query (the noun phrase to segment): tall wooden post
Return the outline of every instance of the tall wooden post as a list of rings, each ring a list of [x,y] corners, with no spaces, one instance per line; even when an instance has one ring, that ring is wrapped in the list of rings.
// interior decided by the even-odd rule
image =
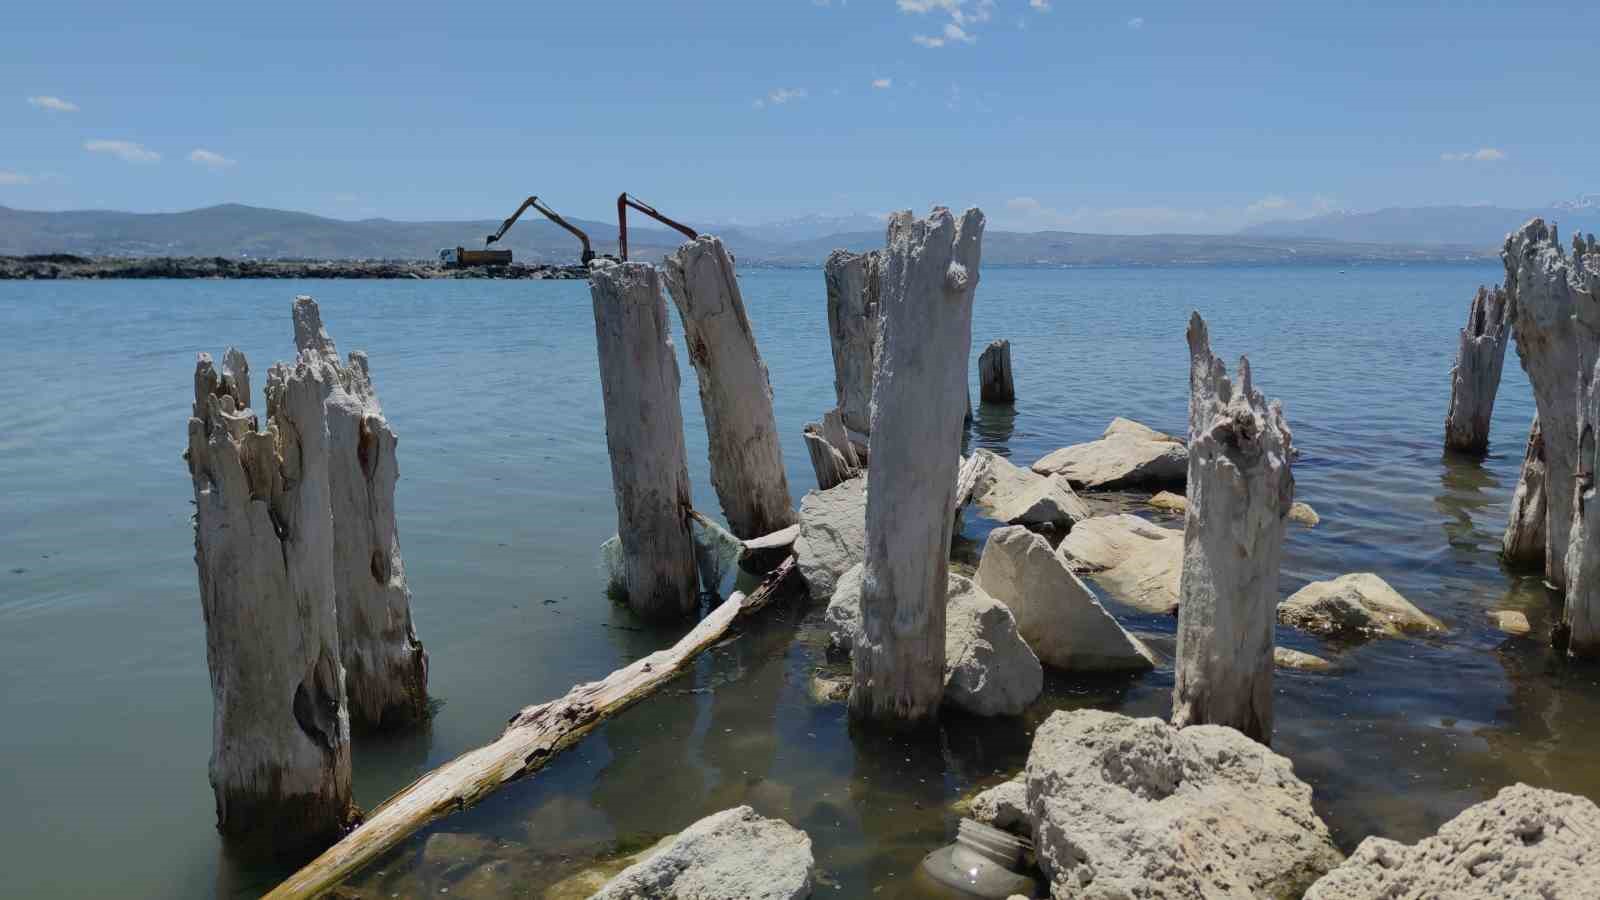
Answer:
[[[1532,421],[1517,484],[1513,494],[1509,519],[1502,541],[1502,557],[1508,565],[1522,569],[1542,570],[1545,560],[1547,515],[1546,498],[1546,473],[1544,441],[1537,413]]]
[[[658,273],[654,266],[637,262],[616,263],[605,261],[590,266],[591,290],[610,456],[628,605],[638,614],[653,619],[682,618],[697,610],[696,573],[688,512],[692,505],[679,396],[680,380]]]
[[[1509,304],[1506,293],[1499,287],[1491,289],[1480,286],[1470,307],[1467,326],[1461,330],[1456,362],[1451,372],[1451,400],[1445,423],[1445,445],[1447,449],[1478,455],[1487,453],[1491,418],[1501,376],[1505,351],[1510,339]]]
[[[241,354],[229,349],[225,372],[219,376],[207,354],[201,354],[196,368],[194,412],[188,423],[188,462],[195,494],[195,547],[214,704],[211,774],[219,831],[276,850],[300,850],[334,842],[353,821],[348,713],[339,641],[333,569],[327,438],[319,372],[305,362],[270,369],[267,386],[267,429],[258,431],[258,418],[247,405],[248,369]]]
[[[735,274],[733,259],[716,236],[702,235],[686,243],[666,258],[665,279],[683,322],[690,360],[697,374],[701,403],[708,432],[711,479],[731,531],[743,540],[776,532],[798,521],[790,494],[773,412],[773,397],[768,372],[757,346]]]
[[[1569,655],[1588,658],[1600,657],[1600,493],[1595,480],[1600,468],[1600,361],[1598,352],[1586,360],[1592,368],[1579,372],[1576,458],[1574,476],[1573,517],[1565,564],[1567,592],[1563,623],[1556,636],[1558,645],[1564,640]],[[1575,234],[1572,259],[1573,281],[1566,286],[1574,295],[1577,332],[1587,347],[1589,336],[1600,333],[1600,309],[1595,308],[1600,297],[1600,250],[1591,238],[1587,241]]]
[[[876,365],[870,434],[861,635],[853,652],[852,715],[859,719],[915,721],[936,716],[942,699],[948,562],[963,423],[960,408],[967,382],[972,305],[979,274],[984,217],[978,209],[968,209],[959,221],[941,206],[924,220],[902,211],[891,220],[882,265],[882,340]]]
[[[830,341],[835,371],[835,387],[837,404],[847,428],[861,435],[869,432],[875,363],[880,343],[880,300],[881,256],[878,251],[858,254],[836,249],[829,255],[824,266]]]
[[[1189,454],[1183,567],[1181,575],[1173,725],[1216,724],[1230,726],[1263,743],[1270,743],[1272,728],[1273,641],[1283,536],[1295,489],[1291,468],[1292,438],[1277,401],[1270,403],[1253,387],[1248,359],[1240,358],[1236,384],[1229,380],[1224,363],[1211,352],[1206,322],[1195,312],[1186,331],[1191,356]]]

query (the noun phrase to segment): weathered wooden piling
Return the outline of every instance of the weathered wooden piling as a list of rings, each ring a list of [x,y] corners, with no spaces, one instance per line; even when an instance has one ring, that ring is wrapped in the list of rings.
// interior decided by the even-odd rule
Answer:
[[[979,276],[984,215],[971,208],[958,220],[940,206],[925,220],[901,211],[890,220],[882,266],[882,335],[873,385],[861,634],[854,647],[850,711],[857,719],[917,721],[936,716],[943,694],[948,560],[963,423],[959,409],[967,386],[972,304]]]
[[[591,265],[591,290],[610,457],[623,561],[623,583],[631,609],[645,617],[659,619],[683,617],[695,612],[697,579],[688,512],[692,506],[679,394],[680,382],[658,270],[646,263],[602,261]]]
[[[1460,331],[1458,353],[1451,374],[1451,400],[1445,423],[1445,445],[1447,449],[1478,455],[1487,453],[1492,413],[1502,373],[1504,356],[1511,332],[1509,325],[1510,310],[1507,294],[1498,286],[1492,289],[1480,286],[1470,306],[1467,326]]]
[[[1015,401],[1009,340],[998,339],[991,342],[982,353],[979,360],[980,392],[980,401],[986,403],[1011,403]]]
[[[708,432],[711,479],[731,531],[743,540],[778,531],[798,521],[790,495],[773,410],[773,397],[768,372],[757,346],[735,274],[733,259],[716,236],[700,235],[665,258],[665,280],[682,319],[691,363],[697,374],[702,408]]]
[[[858,254],[836,249],[828,256],[824,267],[830,340],[835,370],[835,385],[837,404],[847,428],[863,436],[869,432],[875,363],[880,341],[880,304],[881,256],[878,251]]]
[[[1575,234],[1571,264],[1572,275],[1567,287],[1574,296],[1574,318],[1577,332],[1592,354],[1585,360],[1591,367],[1580,372],[1573,518],[1565,564],[1567,594],[1563,623],[1556,635],[1557,644],[1565,642],[1568,654],[1578,657],[1600,657],[1600,496],[1595,481],[1600,465],[1600,355],[1588,341],[1600,331],[1600,246]]]
[[[1512,498],[1510,516],[1502,541],[1502,557],[1508,565],[1519,568],[1541,570],[1545,561],[1547,507],[1545,498],[1546,484],[1546,467],[1544,453],[1544,442],[1537,413],[1532,421],[1517,485]]]
[[[1577,424],[1580,380],[1589,377],[1600,346],[1599,323],[1593,321],[1595,296],[1600,295],[1600,271],[1568,264],[1555,229],[1535,218],[1507,237],[1502,253],[1518,355],[1532,385],[1543,439],[1546,479],[1545,578],[1560,588],[1566,581],[1565,561],[1574,517],[1574,477],[1579,437]]]
[[[1210,350],[1207,325],[1196,311],[1186,331],[1191,355],[1189,453],[1183,568],[1180,580],[1179,623],[1173,710],[1173,725],[1218,724],[1232,727],[1265,744],[1271,740],[1273,653],[1281,553],[1287,516],[1293,502],[1292,437],[1277,401],[1269,403],[1253,385],[1248,359],[1240,358],[1236,384],[1229,380],[1225,364]]]
[[[334,342],[324,329],[316,301],[303,295],[296,298],[293,307],[295,341],[301,360],[318,369],[327,425],[334,571],[340,643],[351,722],[356,728],[387,730],[412,726],[427,716],[428,657],[414,629],[395,516],[395,488],[399,476],[396,435],[382,412],[364,353],[354,352],[342,363]]]
[[[815,475],[819,490],[827,490],[859,474],[859,469],[851,465],[843,454],[824,436],[821,426],[815,423],[809,423],[803,427],[802,435]]]
[[[319,370],[303,360],[293,367],[275,366],[268,373],[266,430],[247,404],[248,368],[241,353],[230,349],[220,377],[207,354],[201,354],[196,368],[194,412],[188,423],[188,462],[195,494],[195,547],[214,704],[213,747],[209,768],[220,832],[265,848],[291,852],[333,842],[354,821],[348,715],[338,632],[329,491],[328,443]]]

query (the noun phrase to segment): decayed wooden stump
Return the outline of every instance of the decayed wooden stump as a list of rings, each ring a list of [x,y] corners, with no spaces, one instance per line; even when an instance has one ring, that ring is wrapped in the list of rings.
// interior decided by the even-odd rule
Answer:
[[[293,367],[274,366],[268,374],[266,431],[247,404],[248,368],[241,354],[229,349],[224,374],[218,375],[209,356],[201,353],[196,369],[194,413],[188,423],[188,462],[195,494],[195,546],[214,702],[213,747],[209,768],[220,832],[265,847],[289,852],[334,841],[357,817],[351,798],[349,725],[338,634],[329,496],[328,444],[319,372],[303,360]]]
[[[1502,555],[1507,564],[1518,568],[1542,570],[1545,560],[1547,507],[1545,498],[1546,484],[1546,468],[1544,454],[1544,442],[1537,413],[1532,422],[1518,481],[1511,503],[1511,512],[1502,542]]]
[[[1480,286],[1471,304],[1467,326],[1461,330],[1456,362],[1451,372],[1451,400],[1445,423],[1445,445],[1447,449],[1479,455],[1487,452],[1492,412],[1501,377],[1505,352],[1510,337],[1508,296],[1499,286],[1491,289]]]
[[[357,728],[383,730],[410,727],[427,716],[428,657],[414,630],[395,517],[395,488],[399,475],[396,454],[397,437],[384,416],[372,383],[365,353],[351,352],[347,363],[341,361],[333,340],[325,331],[316,302],[303,294],[295,299],[293,309],[295,340],[301,359],[318,369],[328,430],[331,513],[333,521],[333,557],[341,650],[351,722]]]
[[[759,352],[744,305],[731,257],[716,236],[702,235],[686,243],[666,258],[665,280],[683,321],[689,358],[697,374],[701,402],[708,433],[711,479],[731,531],[741,539],[756,538],[798,522],[790,495],[773,410],[773,398],[768,372]]]
[[[1565,587],[1565,561],[1573,520],[1574,477],[1579,436],[1577,423],[1580,381],[1589,376],[1600,348],[1600,324],[1594,321],[1595,294],[1600,293],[1600,274],[1581,265],[1569,266],[1554,228],[1535,218],[1507,238],[1502,254],[1519,358],[1533,388],[1543,438],[1546,473],[1545,578],[1560,587]]]
[[[1211,352],[1206,323],[1194,312],[1186,332],[1191,354],[1189,456],[1183,567],[1181,575],[1173,724],[1216,724],[1230,726],[1263,743],[1270,743],[1272,728],[1273,641],[1283,536],[1295,489],[1291,468],[1292,438],[1277,400],[1270,403],[1253,386],[1248,358],[1240,358],[1236,384],[1230,382],[1224,363]]]
[[[827,490],[859,474],[859,469],[850,465],[844,456],[824,435],[820,426],[815,423],[809,423],[803,427],[803,438],[814,470],[819,490]]]
[[[1600,425],[1600,358],[1595,358],[1590,369],[1580,373],[1578,439],[1576,455],[1573,522],[1565,563],[1567,593],[1563,626],[1556,636],[1558,645],[1564,638],[1569,654],[1580,657],[1600,657],[1600,498],[1594,481],[1600,461],[1600,441],[1596,441]],[[1570,278],[1566,287],[1573,296],[1577,329],[1582,341],[1600,332],[1600,252],[1591,238],[1587,241],[1575,235]]]
[[[603,261],[590,266],[591,290],[611,465],[623,559],[624,586],[631,609],[643,616],[660,620],[691,615],[697,608],[697,578],[688,512],[692,507],[679,394],[680,382],[658,271],[647,263]]]
[[[989,344],[980,356],[979,363],[980,387],[980,401],[987,403],[1010,403],[1015,401],[1009,340],[997,339]]]
[[[902,211],[890,221],[882,278],[882,340],[876,366],[870,444],[861,634],[854,647],[850,713],[859,719],[916,721],[936,716],[943,695],[946,583],[963,423],[960,408],[967,382],[972,304],[979,274],[984,215],[971,208],[958,220],[941,206],[924,220]]]
[[[880,339],[880,301],[881,259],[878,251],[860,254],[835,249],[829,256],[824,266],[830,339],[834,364],[837,405],[847,428],[863,436],[869,431],[875,365]]]

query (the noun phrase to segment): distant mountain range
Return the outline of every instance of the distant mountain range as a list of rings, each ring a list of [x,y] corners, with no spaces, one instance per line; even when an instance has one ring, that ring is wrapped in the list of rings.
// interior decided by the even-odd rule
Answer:
[[[1506,234],[1535,214],[1559,221],[1567,234],[1571,225],[1600,232],[1600,203],[1539,211],[1472,207],[1395,209],[1363,214],[1334,214],[1299,221],[1266,223],[1233,235],[1107,235],[1049,231],[1024,233],[990,229],[985,235],[984,262],[996,265],[1169,265],[1173,264],[1395,261],[1437,261],[1492,257]],[[0,207],[0,255],[67,253],[90,256],[213,256],[283,259],[435,259],[441,247],[483,247],[483,237],[500,226],[499,220],[406,222],[385,219],[339,220],[303,213],[229,204],[176,213],[138,213],[99,211],[36,212]],[[883,223],[873,216],[808,217],[764,225],[707,225],[702,229],[720,235],[743,264],[818,266],[833,249],[865,250],[883,246]],[[580,252],[576,238],[531,212],[497,246],[513,250],[518,260],[533,263],[574,263]],[[647,221],[630,221],[630,253],[637,259],[658,259],[682,242],[678,235]],[[576,219],[599,253],[616,252],[615,223]]]

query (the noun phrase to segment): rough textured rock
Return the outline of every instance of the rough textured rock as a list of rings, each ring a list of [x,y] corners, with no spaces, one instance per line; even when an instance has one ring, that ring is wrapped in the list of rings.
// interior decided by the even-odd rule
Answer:
[[[731,532],[746,540],[770,533],[796,522],[773,411],[773,397],[767,368],[761,356],[743,302],[732,258],[717,236],[702,235],[685,243],[665,258],[665,279],[683,323],[689,358],[697,374],[701,403],[707,428],[711,479]]]
[[[1524,613],[1514,610],[1489,610],[1486,615],[1497,629],[1509,635],[1518,636],[1529,634],[1531,630],[1531,624]]]
[[[1154,667],[1154,658],[1141,641],[1126,632],[1054,552],[1045,539],[1018,525],[994,530],[989,534],[974,581],[988,594],[1006,605],[1016,618],[1018,631],[1043,664],[1060,669],[1076,671],[1144,671]]]
[[[1312,807],[1312,789],[1294,775],[1291,762],[1230,728],[1205,724],[1179,730],[1155,718],[1134,719],[1094,709],[1054,713],[1037,731],[1026,769],[1026,797],[1040,866],[1051,879],[1052,896],[1061,900],[1122,900],[1126,898],[1190,898],[1210,900],[1295,897],[1342,858]]]
[[[1032,838],[1032,823],[1029,817],[1025,777],[1024,773],[1019,773],[1014,778],[975,795],[966,806],[965,813],[980,822]]]
[[[950,573],[947,580],[947,599],[944,668],[944,703],[978,716],[1017,715],[1042,691],[1042,669],[1038,658],[1018,632],[1017,620],[1008,608],[964,576]],[[861,638],[861,606],[864,566],[859,563],[842,576],[825,612],[832,649],[850,653]]]
[[[395,494],[398,477],[397,437],[383,413],[371,379],[366,354],[357,351],[341,362],[334,342],[324,329],[317,304],[310,296],[299,296],[293,304],[294,339],[302,360],[318,368],[327,425],[334,570],[341,650],[351,722],[368,730],[412,727],[427,716],[428,657],[415,632],[396,522]]]
[[[1295,491],[1291,465],[1292,437],[1277,400],[1270,403],[1253,386],[1248,358],[1240,358],[1236,384],[1229,379],[1224,363],[1211,352],[1207,327],[1198,313],[1192,314],[1187,334],[1191,357],[1189,459],[1173,714],[1174,725],[1224,724],[1265,743],[1272,735],[1273,636],[1284,531]]]
[[[830,340],[834,363],[837,406],[847,428],[865,435],[869,431],[874,371],[880,336],[880,318],[879,303],[881,254],[876,251],[860,254],[835,249],[827,258],[824,267]]]
[[[1327,671],[1333,669],[1333,664],[1327,660],[1312,654],[1283,647],[1275,647],[1273,657],[1276,667],[1305,671]]]
[[[1318,880],[1305,895],[1306,900],[1405,900],[1448,897],[1452,900],[1499,900],[1503,898],[1545,898],[1551,900],[1590,898],[1600,895],[1600,808],[1584,797],[1517,784],[1502,789],[1494,799],[1474,805],[1441,827],[1437,834],[1410,846],[1380,837],[1368,837],[1345,862]]]
[[[1006,459],[986,449],[975,450],[974,457],[981,457],[982,468],[973,482],[972,498],[986,517],[1005,523],[1068,529],[1075,523],[1091,516],[1088,505],[1074,493],[1069,483],[1060,476],[1044,476],[1016,466]]]
[[[1491,289],[1480,286],[1470,306],[1467,326],[1461,330],[1456,361],[1451,371],[1451,399],[1445,422],[1445,445],[1447,449],[1474,454],[1487,453],[1492,412],[1502,374],[1504,356],[1511,332],[1509,324],[1510,306],[1506,293],[1498,287]]]
[[[688,513],[692,506],[679,394],[680,380],[657,269],[648,264],[601,261],[591,267],[591,289],[610,458],[623,560],[623,583],[628,604],[639,615],[657,620],[689,616],[697,609],[697,578]]]
[[[316,848],[336,840],[353,818],[349,722],[338,632],[327,438],[320,368],[304,358],[293,367],[275,366],[268,373],[266,430],[247,404],[248,370],[241,353],[228,351],[229,367],[219,376],[209,356],[201,353],[196,368],[194,414],[189,420],[187,460],[195,495],[195,547],[214,705],[212,753],[209,766],[219,831],[283,850]]]
[[[984,215],[970,208],[958,219],[940,206],[924,220],[904,211],[891,217],[881,266],[881,342],[874,375],[870,444],[862,634],[853,654],[852,716],[864,720],[916,721],[936,716],[943,695],[946,570],[954,517],[954,498],[963,429],[961,404],[966,394],[973,298],[978,283]]]
[[[1009,340],[998,339],[991,342],[980,355],[979,364],[980,392],[980,401],[987,403],[1013,403],[1015,399]]]
[[[1320,516],[1310,505],[1296,500],[1291,506],[1288,516],[1290,521],[1303,525],[1309,528],[1317,526],[1320,522]]]
[[[1511,512],[1502,541],[1502,557],[1509,566],[1526,569],[1541,569],[1545,561],[1546,528],[1548,513],[1545,498],[1546,469],[1544,457],[1544,444],[1538,416],[1534,416],[1518,481],[1511,502]]]
[[[1074,487],[1094,490],[1157,485],[1182,485],[1188,472],[1188,450],[1182,441],[1126,419],[1113,420],[1100,439],[1059,449],[1036,461],[1031,468],[1039,474],[1063,474]]]
[[[1386,637],[1400,637],[1410,633],[1443,631],[1444,625],[1408,601],[1380,577],[1372,573],[1352,573],[1330,580],[1310,583],[1278,605],[1277,619],[1281,623],[1323,636],[1352,640]]]
[[[1570,540],[1579,434],[1577,422],[1581,382],[1591,374],[1600,344],[1595,299],[1600,293],[1600,259],[1590,256],[1568,263],[1554,230],[1539,219],[1533,219],[1508,237],[1502,253],[1518,354],[1533,390],[1543,439],[1546,483],[1545,577],[1555,585],[1565,587],[1565,559]]]
[[[849,568],[861,562],[864,556],[867,497],[865,477],[852,479],[828,490],[808,492],[800,504],[800,532],[793,545],[799,569],[813,599],[823,601],[834,595],[836,582]]]
[[[1169,491],[1162,491],[1153,495],[1146,501],[1149,506],[1170,511],[1183,512],[1187,510],[1187,499],[1182,495],[1173,493]]]
[[[812,895],[815,865],[810,839],[805,833],[780,820],[762,817],[747,805],[710,815],[694,824],[621,873],[593,896],[594,900],[724,900],[731,897],[752,900],[800,900]]]
[[[1177,610],[1183,561],[1184,535],[1183,530],[1160,527],[1130,513],[1092,518],[1076,524],[1056,550],[1074,572],[1089,575],[1118,601],[1146,612],[1170,614]]]

